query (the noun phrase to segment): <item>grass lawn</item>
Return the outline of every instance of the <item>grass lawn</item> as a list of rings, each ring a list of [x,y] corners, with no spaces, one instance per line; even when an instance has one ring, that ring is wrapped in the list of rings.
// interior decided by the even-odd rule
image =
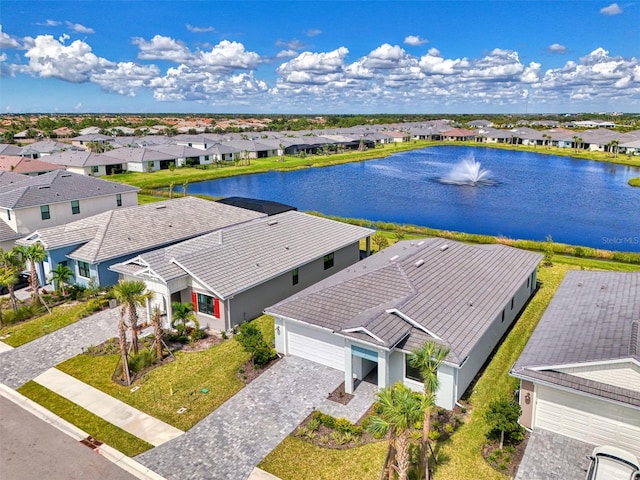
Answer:
[[[289,436],[257,466],[285,480],[297,479],[332,480],[336,479],[345,480],[377,480],[386,454],[387,442],[383,441],[372,443],[355,448],[342,450],[323,448],[311,444],[301,439]]]
[[[142,411],[182,430],[188,430],[232,396],[244,387],[242,382],[236,378],[236,373],[241,365],[249,358],[237,341],[230,339],[201,352],[176,352],[174,361],[151,371],[133,384],[141,386],[136,392],[130,392],[131,387],[120,386],[110,379],[118,361],[118,355],[94,356],[82,354],[61,363],[57,368],[102,391]],[[273,319],[267,315],[255,320],[268,342],[273,342]],[[177,410],[183,407],[187,409],[184,413],[178,415]],[[202,389],[207,389],[209,393],[202,393]]]
[[[496,471],[485,462],[480,454],[488,427],[484,419],[484,413],[490,401],[511,394],[519,382],[507,374],[517,359],[568,270],[581,268],[623,271],[640,270],[640,266],[590,259],[556,256],[553,267],[540,268],[538,276],[543,285],[531,301],[498,350],[475,386],[469,398],[472,409],[466,422],[446,441],[436,446],[439,462],[435,471],[435,480],[505,480],[507,476]],[[384,443],[343,451],[337,451],[316,447],[298,438],[289,437],[261,462],[260,467],[284,480],[294,480],[300,478],[339,478],[343,480],[358,480],[367,478],[376,479],[386,454],[386,447]],[[369,471],[364,472],[364,465],[370,466]]]
[[[49,333],[74,323],[96,311],[96,304],[97,300],[89,300],[91,301],[74,304],[64,304],[53,308],[51,312],[33,319],[14,325],[10,325],[0,329],[0,336],[10,334],[3,342],[13,347],[18,347]]]
[[[124,454],[130,457],[137,455],[153,447],[154,446],[130,434],[82,408],[52,391],[32,381],[30,381],[17,390],[22,394],[79,428],[100,441],[109,445]]]

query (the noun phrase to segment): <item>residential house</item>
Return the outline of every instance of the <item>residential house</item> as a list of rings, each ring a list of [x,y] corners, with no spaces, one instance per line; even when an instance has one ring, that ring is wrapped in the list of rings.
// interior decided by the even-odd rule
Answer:
[[[136,205],[138,188],[122,184],[76,174],[62,170],[56,170],[37,176],[29,176],[19,175],[20,179],[13,177],[4,182],[0,191],[0,220],[14,232],[22,237],[30,234],[38,229],[61,225],[117,208]],[[13,247],[13,241],[5,241],[1,247],[6,249]]]
[[[72,138],[72,145],[80,148],[89,149],[88,144],[95,144],[104,145],[109,143],[112,141],[112,137],[103,134],[97,133],[81,135]]]
[[[430,340],[449,348],[450,352],[438,370],[440,385],[436,401],[437,405],[449,409],[453,408],[536,290],[536,270],[542,255],[501,245],[470,245],[438,238],[416,241],[401,241],[277,304],[266,308],[265,312],[275,317],[276,349],[282,354],[299,356],[345,372],[345,392],[353,393],[354,379],[362,380],[370,373],[376,374],[379,389],[401,382],[415,390],[423,389],[419,372],[408,363],[410,352]]]
[[[87,286],[91,280],[99,286],[109,286],[118,282],[118,274],[109,269],[111,265],[125,261],[144,252],[160,248],[231,225],[266,216],[265,214],[193,197],[182,197],[177,199],[116,209],[56,227],[39,229],[18,242],[24,246],[38,241],[44,246],[47,256],[40,273],[42,278],[46,278],[51,270],[61,263],[68,265],[74,271],[76,284]]]
[[[47,157],[47,161],[62,166],[68,171],[77,174],[98,177],[122,172],[126,166],[121,159],[104,154],[100,154],[85,150],[69,150],[54,154]]]
[[[170,326],[172,318],[171,307],[172,302],[190,302],[194,305],[200,325],[219,330],[228,330],[241,323],[261,315],[264,308],[304,289],[328,276],[357,262],[361,256],[359,242],[367,238],[365,250],[369,250],[368,238],[375,232],[369,229],[295,211],[288,211],[227,228],[175,245],[143,254],[110,268],[126,279],[142,279],[155,295],[148,308],[157,306],[166,317],[166,324]]]
[[[18,173],[24,175],[36,176],[55,170],[64,169],[64,167],[44,161],[21,156],[14,156],[0,155],[0,170]]]
[[[528,429],[542,429],[595,445],[614,445],[640,456],[640,272],[569,271],[510,373],[520,380],[519,400],[522,411],[520,423]]]

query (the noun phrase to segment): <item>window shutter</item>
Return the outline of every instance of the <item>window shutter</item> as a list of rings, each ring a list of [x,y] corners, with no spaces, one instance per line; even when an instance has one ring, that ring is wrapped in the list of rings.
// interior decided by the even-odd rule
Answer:
[[[219,300],[218,298],[214,298],[214,315],[216,318],[220,318],[220,309]]]
[[[194,313],[198,311],[197,294],[196,292],[192,292],[192,301]]]

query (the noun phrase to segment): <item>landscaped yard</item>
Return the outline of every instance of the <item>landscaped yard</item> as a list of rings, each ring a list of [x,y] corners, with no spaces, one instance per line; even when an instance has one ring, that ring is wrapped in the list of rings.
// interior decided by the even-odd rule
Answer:
[[[435,480],[505,480],[507,476],[491,468],[480,454],[486,440],[485,435],[488,429],[484,416],[488,404],[494,399],[510,396],[517,387],[517,380],[509,376],[508,372],[519,356],[567,271],[575,268],[616,270],[620,271],[639,270],[640,266],[633,266],[618,263],[558,256],[554,260],[554,267],[540,268],[538,276],[542,286],[497,351],[473,389],[468,399],[471,409],[468,419],[448,440],[436,446],[438,462],[435,469]],[[261,462],[260,467],[284,480],[294,480],[300,478],[339,478],[343,480],[377,479],[386,451],[386,443],[377,443],[345,451],[338,451],[316,447],[298,438],[289,437]],[[370,470],[364,471],[365,465],[370,466]],[[334,469],[334,463],[341,466]]]
[[[150,371],[130,387],[121,386],[110,380],[118,361],[118,355],[93,356],[85,354],[79,355],[60,364],[57,368],[102,391],[142,411],[182,430],[187,430],[214,410],[241,389],[244,385],[236,376],[237,371],[249,357],[237,341],[229,339],[206,350],[198,352],[176,352],[174,361]],[[273,318],[265,316],[255,320],[268,343],[273,342]],[[186,408],[183,414],[176,413],[180,408]],[[135,386],[141,387],[135,391],[130,390]]]
[[[18,347],[36,339],[44,335],[74,323],[87,316],[97,311],[100,307],[97,299],[93,299],[82,303],[68,303],[53,308],[50,312],[33,319],[13,325],[8,325],[0,330],[0,337],[6,337],[1,340],[12,347]]]

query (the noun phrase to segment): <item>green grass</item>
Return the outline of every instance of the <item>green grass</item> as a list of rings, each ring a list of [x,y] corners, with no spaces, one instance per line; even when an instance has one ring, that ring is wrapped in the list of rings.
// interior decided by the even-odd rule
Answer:
[[[237,369],[249,358],[237,341],[230,339],[202,352],[176,352],[174,361],[153,370],[133,384],[141,386],[136,392],[130,392],[131,387],[120,386],[112,381],[111,377],[118,361],[118,355],[94,356],[83,354],[70,359],[56,366],[62,371],[142,411],[182,430],[188,430],[244,387],[242,382],[236,378]],[[263,316],[255,321],[263,332],[268,343],[273,341],[273,319],[267,316]],[[184,407],[188,410],[178,415],[177,410]],[[202,389],[207,389],[209,393],[202,393]]]
[[[258,467],[284,480],[310,479],[319,480],[332,480],[336,479],[345,480],[377,480],[386,454],[387,442],[381,441],[350,449],[339,450],[318,447],[296,437],[289,436],[260,463]]]
[[[132,457],[152,448],[153,446],[104,420],[54,392],[32,381],[31,380],[18,389],[19,392],[100,441],[109,445],[127,456]]]
[[[510,395],[518,384],[517,380],[509,376],[508,372],[519,356],[568,270],[578,268],[623,271],[640,270],[640,266],[591,259],[554,256],[554,266],[539,269],[538,279],[542,282],[542,288],[538,291],[499,348],[473,389],[468,399],[472,409],[466,422],[446,441],[436,446],[439,463],[436,467],[435,480],[506,480],[506,476],[493,469],[481,456],[481,450],[486,440],[485,435],[489,428],[483,416],[488,404],[494,399]],[[357,480],[377,477],[386,453],[386,445],[382,443],[338,452],[313,446],[297,438],[289,437],[261,462],[260,467],[284,480],[293,480],[299,478],[339,478],[343,480]],[[362,470],[366,466],[372,467],[365,474]]]
[[[76,304],[64,304],[53,308],[50,313],[31,319],[15,325],[10,325],[0,329],[0,336],[11,334],[2,341],[13,347],[18,347],[36,339],[44,335],[74,323],[96,311],[97,300],[92,300]]]
[[[153,203],[165,200],[167,199],[156,195],[148,194],[139,192],[138,195],[138,204],[142,205],[143,204]]]

